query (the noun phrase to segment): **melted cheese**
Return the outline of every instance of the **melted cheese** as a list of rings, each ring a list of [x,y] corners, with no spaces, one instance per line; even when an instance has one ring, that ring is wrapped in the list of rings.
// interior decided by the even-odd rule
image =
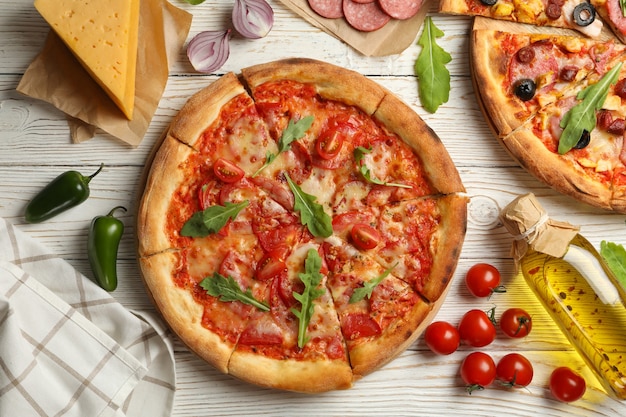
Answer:
[[[35,0],[35,7],[52,28],[70,49],[83,66],[106,92],[128,119],[132,119],[134,105],[139,11],[140,0],[102,0],[95,2],[76,0]]]

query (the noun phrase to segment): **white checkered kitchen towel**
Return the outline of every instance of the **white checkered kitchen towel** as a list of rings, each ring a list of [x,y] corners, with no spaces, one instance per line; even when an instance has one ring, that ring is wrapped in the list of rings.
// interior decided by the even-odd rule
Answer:
[[[169,416],[172,410],[175,387],[175,369],[171,342],[159,321],[144,313],[133,313],[123,307],[108,293],[79,273],[66,262],[50,253],[39,244],[0,217],[0,417],[61,416],[91,417],[102,416]]]

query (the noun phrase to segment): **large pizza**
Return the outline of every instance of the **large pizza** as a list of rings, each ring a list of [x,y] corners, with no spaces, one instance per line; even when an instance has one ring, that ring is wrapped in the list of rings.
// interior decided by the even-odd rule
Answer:
[[[350,387],[354,381],[387,363],[414,342],[442,304],[460,254],[466,227],[466,197],[458,172],[439,138],[414,111],[382,86],[355,72],[315,60],[290,59],[244,68],[239,76],[229,72],[191,97],[175,117],[159,143],[149,168],[138,214],[138,250],[142,275],[150,296],[167,323],[190,349],[222,372],[261,386],[304,392],[319,392]]]

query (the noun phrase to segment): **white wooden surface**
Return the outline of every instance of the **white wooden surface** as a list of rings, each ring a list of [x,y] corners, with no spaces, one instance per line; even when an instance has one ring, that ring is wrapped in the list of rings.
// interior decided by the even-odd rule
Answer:
[[[296,56],[320,59],[358,71],[384,85],[412,106],[441,137],[457,166],[471,199],[468,231],[461,258],[448,296],[437,318],[456,323],[469,308],[488,309],[495,305],[500,312],[510,306],[524,306],[534,317],[533,333],[522,341],[506,339],[500,332],[495,342],[483,349],[497,359],[514,350],[530,357],[535,367],[535,379],[527,389],[510,391],[495,387],[468,395],[458,374],[459,364],[471,349],[464,346],[454,354],[443,358],[430,353],[421,338],[391,364],[356,383],[353,389],[313,396],[269,390],[251,386],[216,372],[176,342],[177,392],[173,416],[260,415],[324,415],[347,416],[379,415],[546,416],[626,416],[626,403],[609,398],[526,287],[521,276],[515,275],[509,253],[511,239],[496,219],[498,210],[519,194],[534,192],[553,218],[581,225],[583,234],[597,246],[602,239],[626,244],[626,217],[580,204],[549,189],[520,168],[490,134],[477,105],[469,77],[468,58],[469,18],[437,15],[435,0],[430,0],[429,11],[438,27],[446,33],[439,44],[452,55],[450,100],[434,114],[426,113],[419,104],[413,66],[420,49],[416,43],[400,55],[373,58],[362,56],[340,41],[310,25],[276,0],[269,0],[275,11],[275,27],[264,40],[233,39],[230,58],[221,71],[238,71],[248,65]],[[71,144],[64,115],[47,104],[21,96],[14,90],[21,76],[42,45],[49,28],[33,8],[32,0],[0,0],[0,195],[0,215],[59,254],[87,276],[91,276],[86,258],[86,232],[91,218],[121,204],[130,209],[124,217],[126,232],[119,251],[119,286],[113,295],[129,309],[153,310],[140,281],[134,250],[134,212],[139,196],[139,179],[148,155],[162,130],[190,95],[220,75],[203,76],[193,72],[182,50],[179,56],[156,114],[142,144],[134,149],[102,133],[82,145]],[[30,198],[55,176],[69,168],[91,174],[102,161],[106,169],[91,183],[91,197],[79,207],[42,224],[30,225],[23,220],[23,209]],[[476,262],[488,262],[500,268],[508,292],[484,301],[471,297],[463,283],[464,272]],[[589,387],[583,399],[568,405],[551,399],[547,383],[550,372],[559,365],[570,365],[584,374]],[[194,14],[190,37],[202,30],[224,29],[233,1],[208,0],[199,6],[189,6],[181,0],[170,1]]]

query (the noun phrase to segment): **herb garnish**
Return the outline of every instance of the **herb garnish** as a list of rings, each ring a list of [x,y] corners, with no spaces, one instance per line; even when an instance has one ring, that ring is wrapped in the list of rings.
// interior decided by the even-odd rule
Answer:
[[[437,28],[433,22],[431,17],[427,16],[425,22],[423,31],[418,41],[422,48],[414,67],[415,72],[418,78],[418,90],[421,103],[425,109],[431,113],[435,113],[440,105],[447,102],[449,98],[450,86],[450,74],[445,65],[453,59],[450,54],[437,45],[436,38],[444,36],[444,32]]]
[[[626,17],[626,0],[619,0],[619,3],[622,13],[623,16]]]
[[[375,287],[376,287],[390,274],[393,269],[397,264],[397,263],[392,266],[386,270],[380,275],[373,279],[363,283],[363,287],[356,288],[350,298],[348,303],[355,303],[360,301],[366,298],[371,298],[372,293]]]
[[[399,187],[400,188],[412,188],[410,185],[394,183],[390,183],[384,182],[378,179],[371,176],[371,170],[367,167],[363,161],[364,156],[372,152],[371,148],[366,148],[359,146],[354,149],[353,153],[358,167],[359,171],[368,182],[379,185]]]
[[[316,197],[306,193],[295,183],[291,179],[288,174],[285,174],[288,184],[294,196],[294,209],[300,212],[300,219],[302,224],[307,226],[308,230],[316,237],[328,237],[333,233],[332,224],[332,219],[324,210],[322,206],[316,202]]]
[[[582,101],[568,111],[563,117],[560,123],[560,127],[564,129],[559,140],[558,153],[564,154],[573,148],[579,141],[584,131],[591,132],[596,126],[596,111],[600,109],[607,98],[609,87],[616,82],[623,63],[619,63],[601,78],[598,82],[587,87],[579,92],[575,98]]]
[[[253,177],[257,176],[260,172],[272,163],[279,154],[289,149],[292,142],[303,137],[306,132],[311,126],[314,120],[314,116],[311,115],[294,122],[292,118],[283,132],[278,144],[278,153],[274,154],[268,151],[267,153],[265,163],[251,176]]]
[[[615,276],[623,288],[626,289],[626,250],[623,245],[605,241],[602,241],[600,253]]]
[[[305,263],[305,272],[298,275],[305,286],[304,291],[300,294],[294,291],[293,295],[297,301],[301,302],[301,308],[299,311],[294,308],[290,309],[299,320],[298,337],[298,345],[301,349],[308,341],[306,334],[306,330],[314,312],[314,305],[313,301],[324,294],[324,289],[318,287],[324,275],[320,273],[322,261],[317,251],[313,249],[309,249]]]
[[[218,297],[220,301],[226,302],[239,301],[246,304],[254,306],[260,310],[265,311],[270,311],[269,305],[256,299],[253,295],[250,289],[248,289],[244,292],[236,281],[231,277],[225,277],[219,273],[215,272],[212,277],[207,277],[202,280],[199,285],[211,296]]]
[[[230,219],[234,219],[242,209],[248,206],[250,201],[246,200],[239,203],[234,203],[226,202],[224,206],[218,205],[211,206],[202,211],[195,212],[192,216],[183,226],[180,232],[181,236],[190,237],[204,237],[210,234],[216,233],[223,228]]]

